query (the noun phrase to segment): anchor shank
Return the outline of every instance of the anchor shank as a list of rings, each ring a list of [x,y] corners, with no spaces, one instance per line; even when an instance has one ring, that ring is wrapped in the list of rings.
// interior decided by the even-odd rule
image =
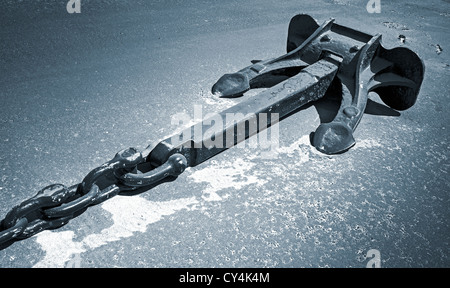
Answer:
[[[323,96],[337,73],[342,58],[329,54],[322,59],[302,70],[296,75],[281,83],[261,93],[204,120],[200,123],[193,125],[182,132],[167,138],[156,145],[146,160],[157,166],[166,161],[169,156],[175,153],[179,153],[185,156],[190,167],[195,166],[223,151],[239,143],[269,127],[300,107]],[[260,125],[260,119],[263,116],[268,118],[267,125]],[[183,139],[186,134],[190,135],[190,139]],[[222,122],[222,125],[217,125],[217,122]],[[200,135],[195,131],[202,131]],[[214,127],[210,126],[214,121]]]

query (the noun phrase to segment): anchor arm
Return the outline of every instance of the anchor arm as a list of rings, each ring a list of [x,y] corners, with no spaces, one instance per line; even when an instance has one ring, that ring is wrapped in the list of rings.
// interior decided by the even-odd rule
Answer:
[[[349,149],[356,143],[352,134],[360,122],[366,107],[369,92],[376,92],[386,105],[396,110],[405,110],[413,106],[416,101],[424,75],[424,65],[418,56],[410,50],[402,47],[389,50],[384,48],[381,44],[381,35],[376,35],[362,48],[353,67],[346,69],[355,71],[354,77],[349,78],[342,74],[338,75],[342,85],[342,97],[340,109],[332,122],[320,125],[314,134],[313,145],[320,151],[326,154],[333,154],[340,153]]]
[[[212,93],[217,96],[230,98],[243,96],[241,95],[253,88],[271,87],[281,82],[298,73],[304,67],[308,66],[308,64],[300,59],[296,58],[286,58],[275,61],[277,59],[272,59],[264,61],[259,61],[235,73],[227,74],[223,75],[214,85],[212,88]]]
[[[334,19],[324,22],[320,27],[313,18],[307,15],[298,15],[291,20],[289,31],[288,48],[288,53],[273,59],[262,61],[252,61],[253,65],[247,67],[235,73],[227,74],[223,75],[212,87],[212,93],[220,97],[239,97],[252,88],[271,87],[297,74],[300,70],[318,60],[317,58],[310,62],[299,57],[307,49],[309,44],[315,40],[325,31],[329,30],[333,23]],[[302,29],[296,29],[297,23],[301,23]],[[299,45],[294,44],[294,37],[296,41],[302,41]]]

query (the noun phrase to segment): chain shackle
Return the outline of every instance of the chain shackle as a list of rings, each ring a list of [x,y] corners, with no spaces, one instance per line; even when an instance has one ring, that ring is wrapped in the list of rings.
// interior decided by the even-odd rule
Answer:
[[[116,154],[114,158],[93,170],[85,177],[80,185],[81,194],[85,195],[85,194],[89,193],[94,183],[97,183],[101,177],[108,176],[112,176],[112,179],[114,179],[114,175],[118,173],[125,173],[129,172],[137,167],[137,165],[145,161],[143,157],[141,152],[134,148],[129,148],[120,151]]]
[[[173,176],[175,177],[180,175],[188,166],[186,157],[183,154],[175,153],[168,158],[167,161],[160,166],[153,169],[148,172],[139,174],[135,173],[128,173],[121,175],[115,175],[120,181],[123,185],[136,188],[139,187],[143,187],[152,185],[168,177]]]

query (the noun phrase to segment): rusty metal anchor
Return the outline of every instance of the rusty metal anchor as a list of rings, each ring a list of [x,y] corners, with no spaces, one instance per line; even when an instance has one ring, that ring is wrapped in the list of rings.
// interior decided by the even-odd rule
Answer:
[[[222,97],[239,97],[252,88],[265,87],[271,87],[272,91],[278,91],[279,87],[273,85],[280,83],[284,86],[292,83],[292,79],[299,76],[304,78],[303,71],[309,76],[308,70],[327,59],[331,54],[339,63],[334,62],[338,68],[337,73],[331,77],[341,86],[341,103],[340,108],[333,121],[320,125],[314,134],[313,145],[320,151],[327,154],[336,154],[347,150],[355,144],[353,133],[363,116],[368,97],[368,93],[372,91],[378,94],[385,104],[396,110],[406,110],[415,104],[424,76],[424,65],[421,59],[412,51],[403,47],[391,49],[385,49],[381,43],[381,34],[373,36],[335,23],[334,18],[320,25],[309,15],[297,15],[291,19],[289,27],[287,45],[287,54],[274,59],[262,61],[253,61],[253,65],[247,67],[235,73],[223,75],[212,88],[213,93]],[[330,83],[329,74],[318,79],[315,85],[321,89],[314,89],[312,94],[304,96],[312,101],[324,96],[327,87]],[[301,90],[303,82],[300,81],[293,89]],[[266,93],[255,97],[263,97]]]
[[[333,121],[321,124],[314,133],[313,144],[319,151],[328,154],[343,153],[355,144],[353,133],[364,114],[369,92],[375,91],[389,107],[398,110],[409,109],[416,101],[424,76],[424,63],[413,51],[403,47],[385,49],[381,44],[381,35],[374,36],[339,25],[332,19],[320,25],[309,15],[297,15],[290,20],[287,43],[287,53],[277,58],[263,61],[252,61],[253,64],[235,73],[223,75],[212,87],[212,93],[221,97],[239,97],[252,88],[267,87],[263,92],[219,113],[221,119],[225,119],[227,114],[241,113],[246,116],[236,121],[225,121],[222,127],[212,135],[205,133],[195,136],[195,131],[207,131],[213,119],[206,119],[190,128],[192,137],[173,143],[174,139],[184,138],[182,134],[171,136],[161,141],[144,156],[154,167],[161,167],[168,163],[174,163],[174,155],[188,167],[194,167],[230,147],[269,127],[273,121],[269,120],[267,125],[259,126],[254,130],[246,129],[240,133],[233,133],[238,127],[250,122],[260,123],[260,116],[276,113],[280,120],[307,103],[317,100],[325,95],[332,83],[337,83],[340,92],[341,104],[338,112]],[[147,184],[153,182],[159,174],[157,168],[143,175],[127,173],[121,180],[132,186],[141,185],[144,177]],[[208,146],[210,137],[222,139],[222,145]]]
[[[188,167],[193,167],[276,123],[304,105],[323,97],[330,88],[337,86],[342,101],[339,110],[333,121],[321,124],[314,133],[313,144],[322,153],[331,154],[344,152],[355,144],[353,133],[364,114],[369,92],[375,91],[389,107],[398,110],[409,109],[416,101],[424,75],[424,64],[414,52],[406,48],[385,49],[381,44],[381,35],[374,36],[339,25],[330,20],[319,26],[313,18],[307,15],[297,15],[290,20],[286,54],[277,58],[263,61],[253,61],[252,65],[235,73],[223,75],[212,88],[213,93],[222,97],[239,97],[252,88],[264,87],[268,88],[259,94],[221,112],[216,116],[220,119],[226,119],[226,115],[239,113],[245,116],[235,121],[225,121],[211,134],[209,129],[214,119],[208,118],[188,128],[190,137],[184,137],[183,133],[173,135],[146,149],[142,152],[134,148],[125,149],[117,153],[113,159],[94,169],[78,184],[67,187],[61,184],[56,184],[45,187],[34,196],[11,209],[0,223],[0,250],[18,240],[27,238],[46,229],[55,229],[64,225],[87,209],[119,194],[139,193],[139,188],[149,189],[171,178],[177,177]],[[274,118],[267,119],[264,126],[260,120],[269,114],[278,115]],[[255,129],[245,129],[245,123],[255,123]],[[202,131],[199,136],[195,131]],[[214,145],[210,140],[215,138]]]

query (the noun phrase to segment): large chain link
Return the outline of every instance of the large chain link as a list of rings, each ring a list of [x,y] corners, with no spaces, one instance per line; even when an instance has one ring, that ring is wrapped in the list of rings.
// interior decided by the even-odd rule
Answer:
[[[44,230],[60,228],[72,219],[83,213],[90,206],[99,204],[123,192],[129,192],[142,187],[147,187],[170,176],[177,176],[182,173],[187,166],[186,158],[180,154],[175,154],[169,157],[166,163],[146,173],[138,172],[138,165],[146,162],[141,152],[134,148],[128,148],[118,152],[113,159],[94,169],[85,177],[81,183],[68,187],[61,184],[54,184],[44,188],[31,198],[24,201],[10,210],[0,224],[0,250],[7,247],[16,241],[28,238]]]

